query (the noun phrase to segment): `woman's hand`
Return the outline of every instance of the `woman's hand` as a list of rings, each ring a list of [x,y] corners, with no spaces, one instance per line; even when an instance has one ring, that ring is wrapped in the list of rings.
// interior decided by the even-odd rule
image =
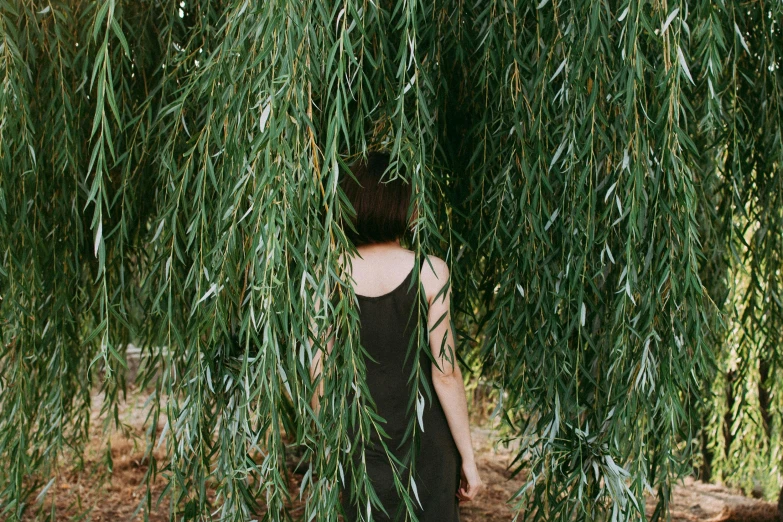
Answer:
[[[476,466],[475,461],[463,461],[461,469],[461,477],[460,486],[458,490],[457,495],[460,501],[469,501],[474,499],[483,485]]]

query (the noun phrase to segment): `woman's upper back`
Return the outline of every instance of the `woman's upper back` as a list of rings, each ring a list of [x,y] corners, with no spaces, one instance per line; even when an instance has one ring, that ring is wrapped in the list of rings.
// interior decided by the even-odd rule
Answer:
[[[398,291],[405,293],[410,281],[414,277],[416,257],[415,252],[398,246],[370,245],[358,249],[359,256],[353,255],[345,268],[350,278],[355,293],[360,300],[371,301],[389,296]],[[431,303],[432,299],[444,285],[448,275],[448,268],[444,261],[430,254],[425,261],[422,257],[420,278],[428,303]]]

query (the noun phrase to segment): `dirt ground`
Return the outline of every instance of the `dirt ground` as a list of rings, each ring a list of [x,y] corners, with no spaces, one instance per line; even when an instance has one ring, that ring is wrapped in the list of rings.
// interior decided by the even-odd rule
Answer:
[[[675,489],[671,513],[673,522],[707,521],[712,522],[780,522],[776,504],[746,497],[723,486],[712,484],[708,484],[688,478],[684,483]],[[648,501],[648,513],[654,507],[652,503]]]
[[[96,420],[91,428],[96,432],[95,443],[88,445],[83,465],[76,462],[63,462],[59,479],[49,491],[43,503],[28,511],[24,520],[35,521],[40,513],[50,513],[52,500],[56,509],[56,520],[76,520],[100,522],[131,521],[141,520],[141,515],[136,512],[144,491],[143,479],[148,465],[142,461],[144,439],[128,438],[117,432],[111,436],[112,474],[107,473],[105,454],[101,449],[100,422]],[[677,522],[705,521],[712,522],[779,522],[776,505],[743,496],[722,486],[707,484],[689,479],[675,489],[672,510],[672,521]],[[511,507],[505,503],[525,481],[523,476],[512,477],[508,468],[513,458],[513,449],[493,448],[492,429],[473,426],[472,434],[478,465],[486,488],[475,501],[464,503],[460,508],[462,522],[491,522],[510,521],[513,517]],[[124,407],[119,418],[131,427],[135,436],[142,437],[144,396],[136,396],[135,402]],[[168,521],[168,505],[165,499],[161,505],[152,509],[150,519],[156,522]],[[153,506],[163,488],[163,482],[160,478],[153,488]],[[292,475],[291,490],[296,492],[301,475]],[[100,397],[95,397],[93,410],[96,416],[100,405]],[[156,454],[161,460],[165,457],[162,444]],[[654,499],[648,499],[648,513],[652,512]],[[301,506],[293,505],[293,514]]]

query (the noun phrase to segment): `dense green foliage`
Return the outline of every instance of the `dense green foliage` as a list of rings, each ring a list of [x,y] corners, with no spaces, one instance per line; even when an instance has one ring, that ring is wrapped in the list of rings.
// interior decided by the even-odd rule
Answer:
[[[125,394],[129,343],[142,349],[137,384],[154,390],[148,409],[148,484],[163,473],[173,518],[248,520],[261,503],[269,520],[288,520],[285,464],[287,436],[306,447],[305,519],[335,520],[344,451],[356,449],[341,429],[356,420],[366,434],[380,426],[365,395],[349,405],[348,390],[365,389],[355,303],[338,260],[350,248],[340,220],[351,212],[336,184],[348,163],[369,147],[391,149],[397,174],[411,182],[419,217],[406,246],[444,258],[450,266],[459,356],[495,389],[505,435],[522,441],[516,465],[527,473],[527,484],[511,501],[530,520],[634,520],[644,518],[644,492],[658,495],[653,518],[666,518],[672,484],[692,470],[746,486],[760,481],[770,494],[780,480],[783,361],[783,237],[783,76],[781,70],[783,6],[780,2],[591,0],[367,1],[134,0],[0,0],[0,463],[0,517],[15,521],[37,506],[57,480],[56,458],[86,442],[92,387],[100,385],[108,430],[119,424],[117,409]],[[324,370],[325,397],[319,416],[310,409],[310,360],[329,326],[339,337]],[[373,496],[367,479],[354,484],[363,506]],[[158,463],[151,451],[165,443],[169,459]],[[141,506],[147,513],[159,499],[148,493]],[[416,394],[432,395],[418,374]],[[399,484],[415,503],[413,484]]]

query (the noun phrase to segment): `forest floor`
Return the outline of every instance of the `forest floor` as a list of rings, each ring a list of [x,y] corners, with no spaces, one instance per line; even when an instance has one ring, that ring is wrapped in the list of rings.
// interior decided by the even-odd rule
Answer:
[[[28,509],[24,520],[33,521],[38,519],[36,513],[50,513],[53,500],[57,514],[55,520],[75,520],[101,522],[135,521],[143,519],[136,512],[144,492],[143,479],[148,465],[142,460],[144,444],[144,402],[147,398],[142,394],[128,395],[133,401],[120,409],[120,420],[129,426],[130,437],[115,432],[111,437],[112,473],[107,472],[99,412],[101,397],[94,397],[91,430],[94,434],[93,441],[87,445],[83,463],[63,458],[58,479],[46,495],[44,502]],[[478,464],[485,488],[475,501],[464,503],[460,508],[462,522],[505,522],[513,519],[511,506],[504,503],[525,483],[522,476],[511,477],[511,471],[507,469],[514,456],[513,449],[500,446],[493,448],[493,430],[487,427],[472,427],[472,436]],[[776,505],[746,497],[725,487],[687,479],[683,484],[675,488],[672,507],[672,521],[677,522],[705,521],[714,522],[779,522]],[[168,503],[165,499],[159,507],[154,505],[163,488],[163,479],[159,477],[153,488],[153,505],[150,521],[168,521]],[[301,475],[291,474],[290,491],[297,491]],[[155,451],[161,466],[165,464],[164,443]],[[647,512],[651,513],[654,506],[654,499],[648,498]],[[292,514],[302,509],[296,502],[292,507]],[[158,427],[158,434],[163,427],[162,423]]]

